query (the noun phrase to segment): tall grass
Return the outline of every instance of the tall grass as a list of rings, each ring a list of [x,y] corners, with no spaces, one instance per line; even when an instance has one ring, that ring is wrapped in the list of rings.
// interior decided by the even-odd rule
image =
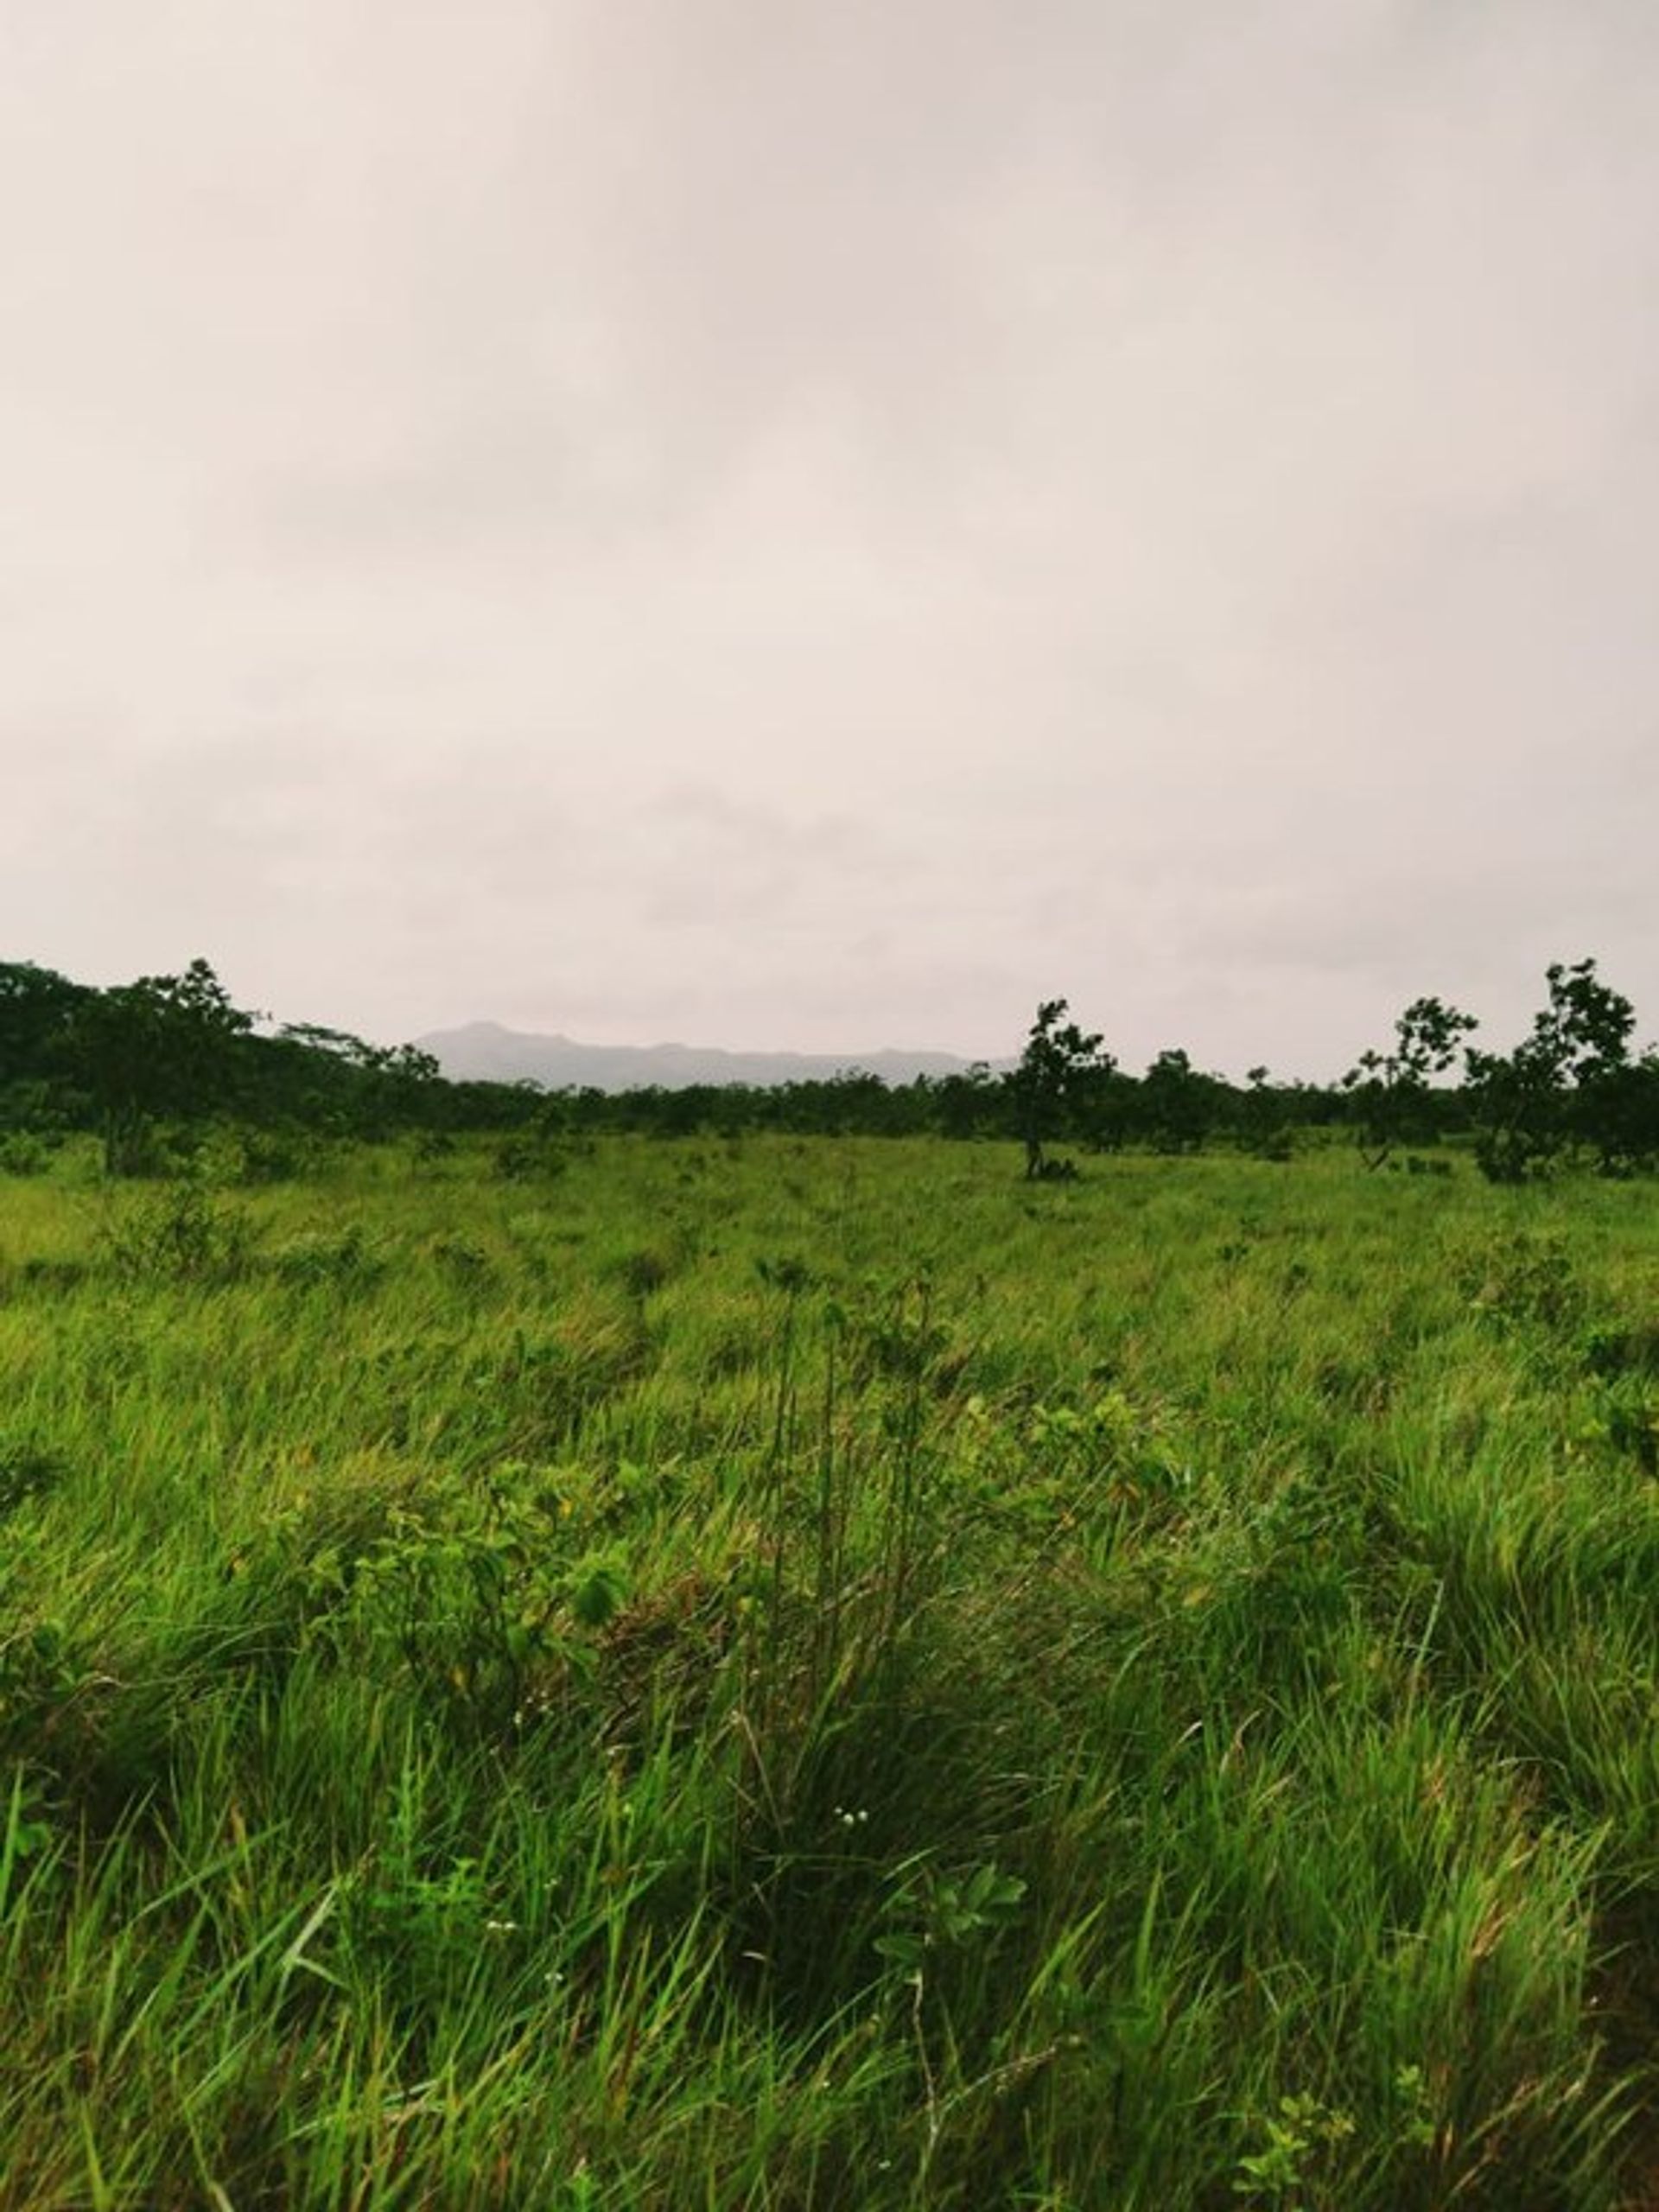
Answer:
[[[106,1192],[76,1163],[0,1185],[0,2195],[6,2208],[805,2207],[1636,2207],[1659,2176],[1650,2050],[1659,2006],[1659,1205],[1636,1185],[1497,1192],[1468,1179],[1363,1178],[1346,1159],[1102,1162],[1080,1183],[1033,1190],[995,1147],[751,1140],[610,1143],[499,1174],[487,1152],[341,1154],[304,1184]]]

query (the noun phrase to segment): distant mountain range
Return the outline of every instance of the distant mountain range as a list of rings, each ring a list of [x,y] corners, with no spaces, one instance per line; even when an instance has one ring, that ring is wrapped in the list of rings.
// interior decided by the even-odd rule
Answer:
[[[550,1090],[590,1087],[608,1092],[649,1086],[673,1089],[707,1084],[779,1085],[793,1082],[828,1079],[845,1072],[869,1072],[891,1084],[964,1072],[973,1063],[948,1053],[896,1050],[830,1054],[730,1051],[668,1043],[643,1047],[584,1045],[562,1035],[518,1032],[488,1020],[423,1035],[416,1043],[437,1059],[444,1076],[457,1079],[512,1083],[530,1079]]]

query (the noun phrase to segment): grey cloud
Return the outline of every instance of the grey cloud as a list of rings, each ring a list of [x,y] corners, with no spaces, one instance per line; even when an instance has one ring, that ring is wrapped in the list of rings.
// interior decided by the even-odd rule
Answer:
[[[1066,989],[1131,1059],[1179,1040],[1205,1058],[1329,1068],[1418,987],[1525,1012],[1543,959],[1597,950],[1623,987],[1659,1006],[1647,851],[1659,788],[1652,592],[1658,493],[1659,14],[1626,0],[1454,8],[1407,0],[1224,0],[855,3],[506,0],[481,11],[356,0],[180,0],[160,18],[81,0],[0,21],[0,855],[24,951],[100,976],[208,952],[260,1003],[389,1034],[469,1017],[741,1045],[1007,1046],[1039,995]]]

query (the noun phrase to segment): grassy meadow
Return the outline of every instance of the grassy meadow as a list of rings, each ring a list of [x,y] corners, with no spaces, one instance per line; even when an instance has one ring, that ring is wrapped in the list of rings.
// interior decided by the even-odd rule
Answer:
[[[806,2208],[1296,2209],[1637,2208],[1659,2202],[1659,1191],[1588,1179],[1496,1191],[1472,1173],[1366,1175],[1351,1155],[1090,1160],[1077,1185],[1027,1185],[1009,1146],[756,1138],[604,1141],[502,1162],[487,1145],[343,1150],[287,1183],[102,1184],[88,1155],[0,1181],[0,2207],[40,2212]]]

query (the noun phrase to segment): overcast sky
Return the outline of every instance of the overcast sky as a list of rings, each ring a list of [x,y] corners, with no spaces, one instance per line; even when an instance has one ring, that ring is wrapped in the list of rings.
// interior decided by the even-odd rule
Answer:
[[[1132,1067],[1177,1043],[1208,1065],[1335,1074],[1420,991],[1455,997],[1505,1044],[1541,1001],[1545,963],[1592,953],[1659,1033],[1659,17],[1651,0],[0,0],[0,951],[104,983],[209,957],[239,1002],[393,1039],[477,1016],[605,1041],[1016,1051],[1039,996],[1063,994]]]

